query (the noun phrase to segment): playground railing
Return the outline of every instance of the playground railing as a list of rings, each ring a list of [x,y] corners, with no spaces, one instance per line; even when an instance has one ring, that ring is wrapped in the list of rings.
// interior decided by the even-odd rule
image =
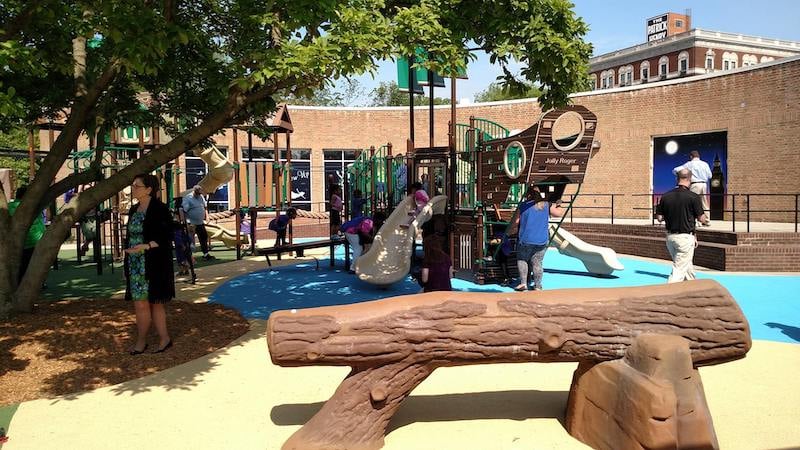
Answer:
[[[719,220],[730,222],[732,231],[742,230],[748,232],[752,230],[752,224],[765,222],[791,224],[794,232],[800,231],[800,193],[733,193],[729,194],[712,194],[708,196],[711,209],[706,211],[712,221]],[[563,194],[563,201],[573,203],[565,220],[572,223],[576,219],[608,219],[611,224],[618,223],[620,219],[645,219],[650,221],[652,225],[656,224],[655,213],[661,194],[611,193],[596,194],[589,193]],[[717,201],[722,205],[714,205]]]
[[[712,221],[719,220],[730,222],[732,231],[736,232],[744,221],[745,232],[750,232],[752,223],[768,222],[792,224],[794,232],[800,231],[800,193],[729,193],[727,194],[709,194],[708,198],[711,209],[706,211]],[[615,200],[618,205],[621,197],[627,196],[635,200],[632,203],[642,206],[629,206],[635,212],[634,217],[648,218],[652,225],[656,223],[655,213],[656,207],[660,200],[661,194],[587,194],[581,193],[580,197],[597,195],[611,197],[610,207],[598,207],[594,209],[608,209],[612,224],[615,216],[619,211],[614,209]],[[579,206],[573,206],[573,209],[593,209],[593,207]]]

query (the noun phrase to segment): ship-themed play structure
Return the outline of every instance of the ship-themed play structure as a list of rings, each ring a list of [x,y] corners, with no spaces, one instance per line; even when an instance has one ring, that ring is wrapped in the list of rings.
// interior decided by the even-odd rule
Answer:
[[[412,269],[414,252],[422,231],[433,217],[447,224],[447,239],[456,275],[482,283],[507,282],[517,276],[514,249],[516,212],[529,187],[537,186],[550,202],[561,202],[567,213],[550,224],[550,244],[562,253],[580,259],[588,272],[603,276],[623,268],[612,249],[586,243],[561,226],[581,188],[593,152],[597,117],[580,104],[546,111],[529,129],[512,131],[493,121],[471,117],[469,123],[452,126],[448,147],[416,147],[409,139],[405,153],[393,154],[392,143],[361,150],[340,181],[344,190],[346,217],[351,196],[358,189],[367,201],[363,209],[366,216],[381,210],[388,217],[368,252],[360,257],[355,268],[360,281],[386,286],[404,279]],[[213,197],[217,189],[232,188],[232,209],[211,214],[211,221],[206,225],[210,238],[237,250],[237,259],[247,253],[266,255],[297,250],[292,227],[288,232],[289,247],[277,250],[257,246],[258,238],[269,237],[268,222],[293,205],[291,134],[294,130],[287,105],[281,105],[267,122],[273,148],[254,150],[252,126],[237,126],[231,146],[221,149],[212,143],[188,151],[206,164],[207,170],[198,183],[206,194]],[[135,128],[114,131],[108,139],[103,170],[112,173],[159,146],[159,129]],[[123,191],[97,209],[99,249],[121,257],[122,214],[128,209],[129,193]],[[180,188],[179,178],[186,169],[175,161],[155,171],[162,181],[164,199],[171,205],[192,186]],[[420,181],[432,200],[408,228],[402,227],[415,204],[406,193],[412,183]],[[74,152],[70,165],[76,171],[86,168],[94,152],[90,150]],[[308,248],[347,245],[346,239],[326,239],[304,246]],[[297,209],[299,217],[325,221],[329,213]],[[246,132],[246,142],[239,142],[240,131]]]
[[[587,244],[562,227],[583,182],[592,153],[597,117],[583,106],[576,105],[548,111],[528,129],[512,132],[494,122],[472,117],[469,124],[457,124],[452,146],[415,148],[410,144],[406,155],[392,156],[390,145],[366,152],[349,168],[349,191],[358,190],[373,201],[367,208],[385,210],[390,213],[369,251],[360,257],[356,265],[357,276],[364,282],[387,285],[403,279],[410,270],[414,244],[420,229],[434,216],[443,216],[449,225],[448,236],[454,268],[460,277],[470,278],[480,283],[506,282],[517,276],[514,247],[517,211],[530,186],[537,186],[550,202],[560,202],[567,212],[560,220],[550,223],[550,244],[563,254],[580,259],[589,273],[605,276],[623,268],[613,249]],[[404,194],[414,180],[421,183],[432,200],[409,228],[403,228],[407,215],[415,206],[413,200]]]

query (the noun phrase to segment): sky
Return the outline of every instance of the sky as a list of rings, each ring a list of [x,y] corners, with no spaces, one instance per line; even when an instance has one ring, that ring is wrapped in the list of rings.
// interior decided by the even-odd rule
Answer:
[[[687,8],[691,10],[693,28],[742,34],[800,42],[800,0],[765,0],[758,3],[742,0],[708,0],[686,1],[638,0],[573,0],[574,10],[587,24],[590,30],[585,39],[594,46],[594,55],[599,55],[645,42],[645,25],[646,19],[668,12],[684,13]],[[475,94],[483,90],[502,73],[499,67],[492,66],[484,54],[479,54],[477,60],[470,63],[468,69],[469,80],[457,80],[457,99],[473,99]],[[380,64],[375,78],[366,75],[356,78],[368,93],[382,81],[396,81],[396,67],[393,62],[387,61]],[[446,88],[438,88],[433,95],[440,97],[449,97],[450,89],[448,79]]]

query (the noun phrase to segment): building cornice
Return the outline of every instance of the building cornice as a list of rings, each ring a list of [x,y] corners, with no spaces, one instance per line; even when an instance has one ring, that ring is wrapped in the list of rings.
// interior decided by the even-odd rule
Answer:
[[[724,46],[735,46],[743,51],[756,51],[774,56],[784,56],[800,53],[800,42],[784,40],[763,38],[754,36],[697,29],[693,29],[687,32],[674,35],[652,43],[645,43],[590,58],[590,73],[639,60],[650,58],[697,46],[717,45]]]

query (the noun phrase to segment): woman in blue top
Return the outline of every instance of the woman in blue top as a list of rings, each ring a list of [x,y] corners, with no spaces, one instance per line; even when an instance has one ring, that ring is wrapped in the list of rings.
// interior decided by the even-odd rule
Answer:
[[[537,187],[533,186],[528,189],[526,201],[521,204],[518,221],[519,227],[519,237],[517,247],[517,265],[520,276],[520,284],[514,288],[518,291],[524,291],[528,289],[528,272],[532,269],[534,290],[542,290],[543,267],[542,262],[549,243],[549,216],[561,217],[563,212],[559,204],[550,204],[544,197]]]

